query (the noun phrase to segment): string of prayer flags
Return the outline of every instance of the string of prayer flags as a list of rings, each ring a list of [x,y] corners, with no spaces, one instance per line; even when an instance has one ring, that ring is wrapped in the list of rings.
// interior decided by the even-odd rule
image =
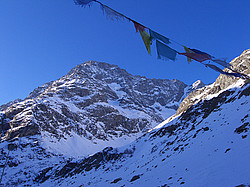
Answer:
[[[156,41],[156,46],[157,50],[158,58],[159,59],[167,60],[168,59],[175,61],[176,60],[176,56],[178,52],[175,50],[164,44],[157,40]]]
[[[189,49],[189,48],[185,46],[183,46],[185,51],[185,53],[194,53],[190,50]],[[187,57],[188,64],[189,63],[193,60],[191,58]]]
[[[74,1],[76,5],[85,6],[89,4],[91,2],[96,0],[74,0]]]
[[[117,21],[125,21],[126,19],[123,15],[117,12],[105,5],[101,4],[101,7],[103,11],[106,15],[106,17],[110,19],[110,20]]]
[[[216,63],[221,65],[222,66],[226,68],[230,68],[231,66],[231,64],[227,63],[225,59],[216,59],[212,58],[211,60]]]
[[[192,52],[188,53],[179,53],[180,55],[184,55],[188,57],[189,58],[193,59],[199,62],[203,62],[204,61],[209,60],[211,59],[211,55],[208,54],[204,52],[200,51],[196,49],[188,49]]]
[[[158,33],[150,29],[149,28],[149,32],[150,34],[151,40],[159,40],[166,44],[170,44],[170,42],[169,38],[166,37],[161,35],[161,34]]]
[[[199,62],[216,71],[222,74],[238,77],[246,79],[250,79],[249,76],[231,69],[231,64],[227,63],[225,59],[217,59],[214,57],[206,53],[196,49],[191,49],[178,43],[173,40],[170,40],[177,44],[183,47],[184,47],[185,53],[180,53],[173,49],[167,45],[171,43],[169,38],[166,37],[158,33],[128,17],[122,14],[103,4],[98,0],[74,0],[75,4],[78,5],[85,7],[86,6],[93,2],[100,4],[103,11],[107,18],[109,18],[112,20],[120,21],[120,20],[124,21],[125,19],[130,21],[133,22],[136,32],[140,32],[140,34],[145,45],[148,53],[151,54],[151,49],[152,41],[155,40],[156,42],[156,46],[158,58],[159,59],[167,60],[168,59],[175,61],[176,59],[177,54],[183,55],[187,57],[187,61],[191,63],[192,59]],[[229,73],[224,71],[216,66],[211,64],[205,64],[201,62],[206,61],[206,60],[210,60],[232,71],[234,73]],[[146,30],[148,31],[150,32],[146,32]]]
[[[150,36],[145,30],[143,31],[139,30],[141,31],[139,31],[144,43],[146,48],[148,52],[148,54],[151,54],[151,37]]]

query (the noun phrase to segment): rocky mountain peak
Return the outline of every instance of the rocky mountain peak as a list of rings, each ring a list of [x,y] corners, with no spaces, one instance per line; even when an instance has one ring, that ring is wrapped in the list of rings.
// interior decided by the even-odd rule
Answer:
[[[121,75],[121,77],[132,77],[126,70],[120,69],[118,66],[109,64],[104,62],[88,61],[78,65],[74,68],[65,76],[64,77],[81,79],[86,78],[90,79],[107,80],[107,81],[111,78],[109,77],[118,78],[118,75]]]
[[[195,90],[203,87],[206,85],[200,80],[195,81],[192,85],[192,89]]]
[[[72,69],[69,73],[57,80],[49,82],[37,88],[24,100],[4,108],[3,111],[6,115],[4,122],[4,131],[1,138],[8,139],[13,139],[16,137],[27,137],[39,135],[48,147],[56,149],[59,153],[61,150],[57,149],[58,145],[67,146],[72,142],[77,140],[77,144],[86,146],[85,152],[75,152],[81,155],[91,154],[107,146],[119,146],[128,143],[166,119],[175,113],[183,97],[186,93],[185,88],[188,86],[179,80],[157,79],[149,79],[143,76],[133,75],[115,65],[102,62],[89,61],[81,64]],[[90,149],[89,145],[92,145]]]
[[[246,55],[250,53],[250,49],[246,49],[246,51],[245,49],[241,55]]]
[[[232,76],[223,75],[221,74],[216,80],[213,84],[205,86],[202,87],[193,91],[183,100],[178,109],[176,114],[172,118],[179,115],[185,111],[193,105],[204,99],[209,95],[217,94],[231,86],[239,80],[240,79]],[[243,53],[239,56],[234,59],[229,63],[232,65],[232,69],[245,74],[248,75],[250,74],[250,49],[243,51]],[[225,71],[229,71],[228,69],[224,69]],[[243,83],[244,85],[244,80]]]

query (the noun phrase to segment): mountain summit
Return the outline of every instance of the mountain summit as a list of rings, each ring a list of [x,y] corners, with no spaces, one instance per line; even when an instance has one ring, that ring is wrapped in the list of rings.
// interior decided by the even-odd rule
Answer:
[[[89,61],[75,67],[68,74],[57,80],[47,83],[42,86],[37,88],[23,101],[17,100],[1,107],[6,117],[4,121],[2,134],[3,139],[10,140],[19,137],[27,137],[39,135],[46,148],[64,154],[71,156],[80,156],[92,154],[103,149],[107,146],[117,147],[128,143],[134,140],[175,113],[185,95],[195,89],[178,80],[156,79],[151,79],[141,76],[134,76],[115,65],[111,65],[103,62]]]

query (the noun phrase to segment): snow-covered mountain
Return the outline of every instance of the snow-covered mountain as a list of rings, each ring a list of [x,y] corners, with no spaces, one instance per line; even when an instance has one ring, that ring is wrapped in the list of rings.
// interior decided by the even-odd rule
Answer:
[[[85,103],[89,98],[84,93],[78,101],[79,94],[75,98],[74,85],[79,82],[77,76],[86,76],[82,70],[86,66],[94,72],[93,68],[85,63],[75,68],[67,75],[57,81],[49,83],[36,90],[21,104],[15,104],[5,109],[6,120],[14,132],[9,132],[5,122],[5,139],[0,143],[1,155],[0,159],[1,167],[5,170],[2,181],[5,186],[17,185],[48,186],[157,186],[165,187],[170,186],[250,186],[250,143],[249,139],[250,97],[250,86],[248,81],[232,77],[220,75],[215,83],[195,90],[183,100],[176,114],[163,122],[156,120],[155,116],[159,116],[160,121],[165,117],[162,113],[167,108],[174,108],[189,88],[183,85],[181,94],[174,96],[172,100],[159,108],[149,98],[154,97],[159,98],[160,92],[156,94],[148,93],[149,89],[142,90],[154,79],[141,82],[145,78],[137,76],[138,82],[129,84],[129,81],[112,83],[108,82],[110,76],[106,73],[106,78],[101,75],[97,82],[104,80],[98,89],[107,96],[107,102],[98,99],[93,103],[89,101],[90,105],[81,104],[84,108],[79,108],[77,103]],[[72,123],[63,123],[64,118],[59,117],[65,116],[73,121],[78,120],[63,113],[63,106],[78,114],[78,110],[87,110],[89,105],[95,106],[100,104],[104,106],[109,105],[125,115],[127,111],[132,111],[132,116],[138,118],[137,109],[141,105],[144,119],[150,119],[149,123],[145,121],[143,127],[137,132],[145,133],[133,142],[118,148],[108,147],[97,153],[82,158],[68,157],[66,153],[58,154],[58,150],[49,149],[47,140],[53,140],[57,146],[59,140],[71,141],[71,144],[62,144],[58,149],[69,150],[66,145],[75,145],[75,149],[86,149],[85,145],[77,144],[79,138],[88,136],[79,136],[80,133],[73,128],[67,129]],[[250,50],[245,50],[242,55],[231,62],[233,68],[250,75]],[[90,88],[92,98],[96,92],[96,84],[91,81],[83,88]],[[6,113],[15,107],[16,118],[9,118]],[[107,84],[111,91],[110,95],[103,91]],[[94,138],[88,139],[92,145],[98,137],[92,134]],[[135,89],[136,97],[132,98],[130,89]],[[119,136],[112,135],[107,137],[118,140]],[[144,85],[141,91],[136,85],[140,84]],[[49,135],[55,138],[40,138]],[[129,132],[125,136],[131,136],[134,132]],[[159,90],[166,90],[158,84]],[[125,97],[126,102],[122,102],[121,97]],[[140,101],[140,97],[144,100],[143,105]],[[93,81],[98,78],[94,74]],[[174,85],[176,81],[168,81]],[[157,122],[162,124],[154,127]],[[113,126],[114,132],[118,129]],[[62,98],[57,95],[64,94]],[[70,140],[70,135],[75,138]],[[178,81],[179,85],[184,84]],[[91,108],[102,110],[98,108],[92,107]]]
[[[214,97],[208,98],[191,107],[190,109],[161,128],[153,130],[128,146],[116,149],[108,148],[92,156],[82,160],[72,161],[61,165],[57,165],[53,168],[44,168],[37,177],[37,181],[42,182],[42,186],[54,185],[71,186],[143,186],[213,186],[211,187],[250,185],[249,179],[250,167],[249,119],[250,111],[249,95],[250,91],[250,86],[245,84],[243,81],[239,81],[229,89],[223,91],[218,95]]]
[[[143,134],[167,118],[175,113],[180,103],[184,98],[183,96],[194,90],[193,86],[187,86],[183,82],[176,80],[149,79],[141,76],[133,76],[117,66],[101,62],[89,61],[75,67],[68,74],[57,80],[47,83],[33,91],[26,99],[14,101],[0,107],[1,111],[5,113],[5,118],[3,126],[2,139],[7,140],[11,140],[17,137],[30,137],[35,135],[39,135],[39,142],[42,142],[45,148],[53,151],[71,156],[85,156],[99,151],[108,146],[116,147],[130,143]],[[197,81],[198,85],[202,86],[203,82]]]

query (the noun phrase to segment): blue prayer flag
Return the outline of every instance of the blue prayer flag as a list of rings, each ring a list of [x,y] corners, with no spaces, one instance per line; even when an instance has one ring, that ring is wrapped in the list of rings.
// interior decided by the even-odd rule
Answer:
[[[222,74],[226,74],[226,72],[225,72],[216,66],[211,64],[205,64],[205,65],[214,70]]]
[[[230,68],[231,66],[231,64],[227,63],[225,59],[214,59],[212,58],[211,60],[216,63],[221,65],[222,66],[226,68]]]
[[[162,43],[157,40],[156,41],[156,45],[157,49],[158,59],[165,59],[163,60],[169,59],[174,61],[176,60],[176,56],[178,52],[166,45]]]
[[[151,39],[152,41],[152,39],[159,40],[166,44],[170,44],[170,43],[169,39],[164,36],[163,36],[160,34],[151,30],[150,28],[149,31]]]
[[[222,74],[236,77],[243,78],[245,78],[239,73],[232,73],[226,72],[222,70],[216,66],[211,64],[205,64],[205,65],[218,72]]]
[[[200,54],[207,55],[211,57],[212,56],[208,54],[199,50],[195,49],[189,49],[195,53]]]
[[[244,76],[239,73],[227,73],[227,75],[229,75],[241,78],[246,78]]]

